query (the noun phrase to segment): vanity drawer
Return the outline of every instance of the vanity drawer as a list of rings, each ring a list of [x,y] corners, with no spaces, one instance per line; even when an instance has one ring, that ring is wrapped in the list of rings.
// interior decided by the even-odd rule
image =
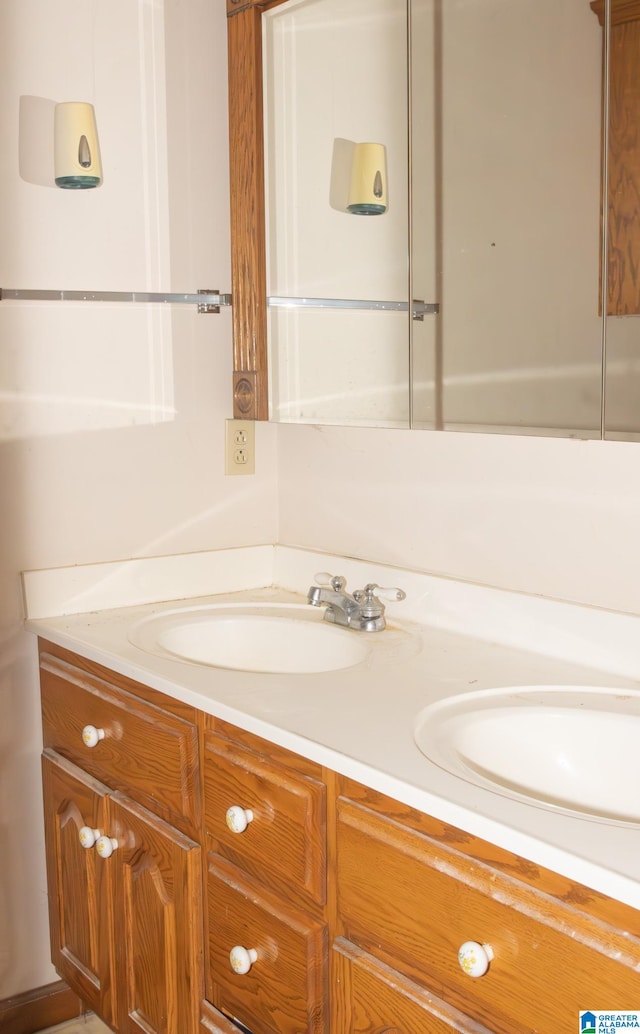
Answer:
[[[244,879],[235,869],[210,855],[208,871],[208,953],[207,996],[214,1006],[245,1024],[255,1034],[326,1034],[327,949],[328,938],[325,926],[266,893],[258,885]],[[256,953],[247,972],[237,973],[231,968],[230,949],[240,947]]]
[[[128,793],[151,810],[186,832],[195,832],[201,813],[198,774],[198,735],[196,726],[145,701],[51,654],[44,653],[41,657],[40,675],[44,746],[51,748],[108,786]],[[87,745],[82,733],[88,726],[105,733],[93,746]]]
[[[392,1034],[417,1034],[424,1031],[430,1034],[492,1034],[488,1029],[465,1016],[415,983],[344,940],[338,939],[333,946],[331,954],[331,985],[333,993],[331,1034],[371,1034],[375,1032],[388,1032]]]
[[[640,943],[565,903],[557,900],[394,821],[342,798],[338,802],[337,841],[338,913],[341,934],[499,1034],[577,1030],[579,1010],[636,1008],[640,998],[640,973],[633,971],[640,961]],[[458,948],[468,940],[491,946],[494,956],[485,975],[477,979],[463,973],[458,962]]]
[[[204,797],[205,821],[209,848],[251,876],[280,893],[323,904],[326,898],[326,790],[324,784],[310,775],[299,774],[283,764],[270,761],[239,743],[212,731],[205,734],[204,765]],[[230,807],[238,810],[227,818]]]

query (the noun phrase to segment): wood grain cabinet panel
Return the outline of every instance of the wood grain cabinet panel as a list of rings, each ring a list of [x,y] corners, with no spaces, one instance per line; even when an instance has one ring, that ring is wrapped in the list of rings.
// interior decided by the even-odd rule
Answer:
[[[432,1034],[491,1034],[488,1030],[426,991],[423,987],[408,979],[346,941],[339,939],[333,945],[331,963],[331,985],[334,990],[331,1032],[335,1034]]]
[[[232,862],[249,875],[293,898],[308,898],[322,905],[326,899],[326,789],[322,782],[308,776],[296,775],[292,768],[267,762],[259,754],[210,731],[205,738],[204,767],[204,799],[205,821],[209,845],[216,853]],[[229,807],[237,807],[253,815],[244,832],[232,832],[226,818]]]
[[[640,1003],[640,940],[595,920],[570,905],[551,898],[398,823],[343,799],[338,802],[337,845],[338,907],[341,931],[346,937],[499,1034],[574,1030],[580,1008],[627,1008],[622,1003]],[[490,945],[495,955],[486,975],[474,979],[461,971],[457,957],[459,948],[466,940]]]
[[[210,856],[208,867],[209,956],[208,979],[208,997],[215,1007],[245,1024],[255,1034],[327,1034],[326,1004],[328,987],[326,978],[327,932],[325,925],[293,907],[288,907],[279,899],[243,877],[236,869],[214,856]],[[254,950],[257,956],[248,972],[238,975],[230,966],[230,950],[236,946]]]
[[[111,928],[110,896],[105,865],[94,850],[85,849],[80,842],[80,830],[85,826],[104,833],[108,825],[108,788],[51,751],[45,750],[42,761],[51,953],[53,963],[61,977],[72,987],[86,1004],[110,1023],[116,1022],[113,981],[113,940]]]
[[[195,725],[152,705],[78,667],[45,652],[41,657],[41,693],[44,743],[107,785],[126,792],[185,832],[193,834],[199,831],[201,809],[198,777],[198,733]],[[83,728],[93,726],[104,731],[104,738],[93,747],[86,746],[83,740]]]
[[[110,835],[119,842],[109,861],[112,865],[114,912],[119,919],[116,958],[117,986],[123,998],[119,1028],[125,1034],[194,1034],[198,1030],[203,989],[202,879],[200,846],[121,794],[115,793],[110,801]]]

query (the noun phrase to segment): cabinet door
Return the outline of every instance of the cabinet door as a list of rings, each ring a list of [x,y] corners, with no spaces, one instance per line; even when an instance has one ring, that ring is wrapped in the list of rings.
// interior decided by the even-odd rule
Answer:
[[[486,1028],[470,1019],[411,981],[343,939],[338,939],[333,946],[331,963],[332,985],[332,1034],[454,1034],[491,1034]]]
[[[121,1031],[125,1034],[196,1034],[199,1026],[199,1005],[203,996],[203,940],[201,850],[199,845],[143,808],[119,794],[114,794],[110,802],[110,836],[117,844],[109,862],[112,866],[114,913],[116,920],[116,967]]]
[[[108,871],[103,861],[91,847],[91,838],[82,837],[88,848],[81,845],[80,832],[84,827],[104,834],[107,824],[108,788],[50,750],[45,750],[42,760],[49,909],[52,961],[60,975],[88,1006],[110,1024],[115,1025],[116,1019],[112,994],[112,946]]]

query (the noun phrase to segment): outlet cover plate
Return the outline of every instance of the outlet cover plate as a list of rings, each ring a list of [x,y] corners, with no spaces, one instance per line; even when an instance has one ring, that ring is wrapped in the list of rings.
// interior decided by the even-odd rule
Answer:
[[[255,473],[255,425],[253,421],[238,419],[227,419],[225,423],[225,474],[230,475],[251,475]]]

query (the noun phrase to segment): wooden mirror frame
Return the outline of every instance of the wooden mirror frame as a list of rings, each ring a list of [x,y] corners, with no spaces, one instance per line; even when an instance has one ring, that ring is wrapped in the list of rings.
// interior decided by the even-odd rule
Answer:
[[[640,313],[640,209],[639,196],[640,174],[640,81],[640,69],[636,57],[640,43],[640,0],[612,0],[610,35],[608,154],[607,289],[607,316],[635,315]],[[591,6],[604,29],[605,15],[605,0],[592,0]]]
[[[231,240],[231,277],[233,324],[233,393],[234,417],[253,420],[269,420],[267,335],[266,238],[264,181],[262,11],[280,5],[283,0],[227,0],[227,22],[229,78],[230,210]]]

